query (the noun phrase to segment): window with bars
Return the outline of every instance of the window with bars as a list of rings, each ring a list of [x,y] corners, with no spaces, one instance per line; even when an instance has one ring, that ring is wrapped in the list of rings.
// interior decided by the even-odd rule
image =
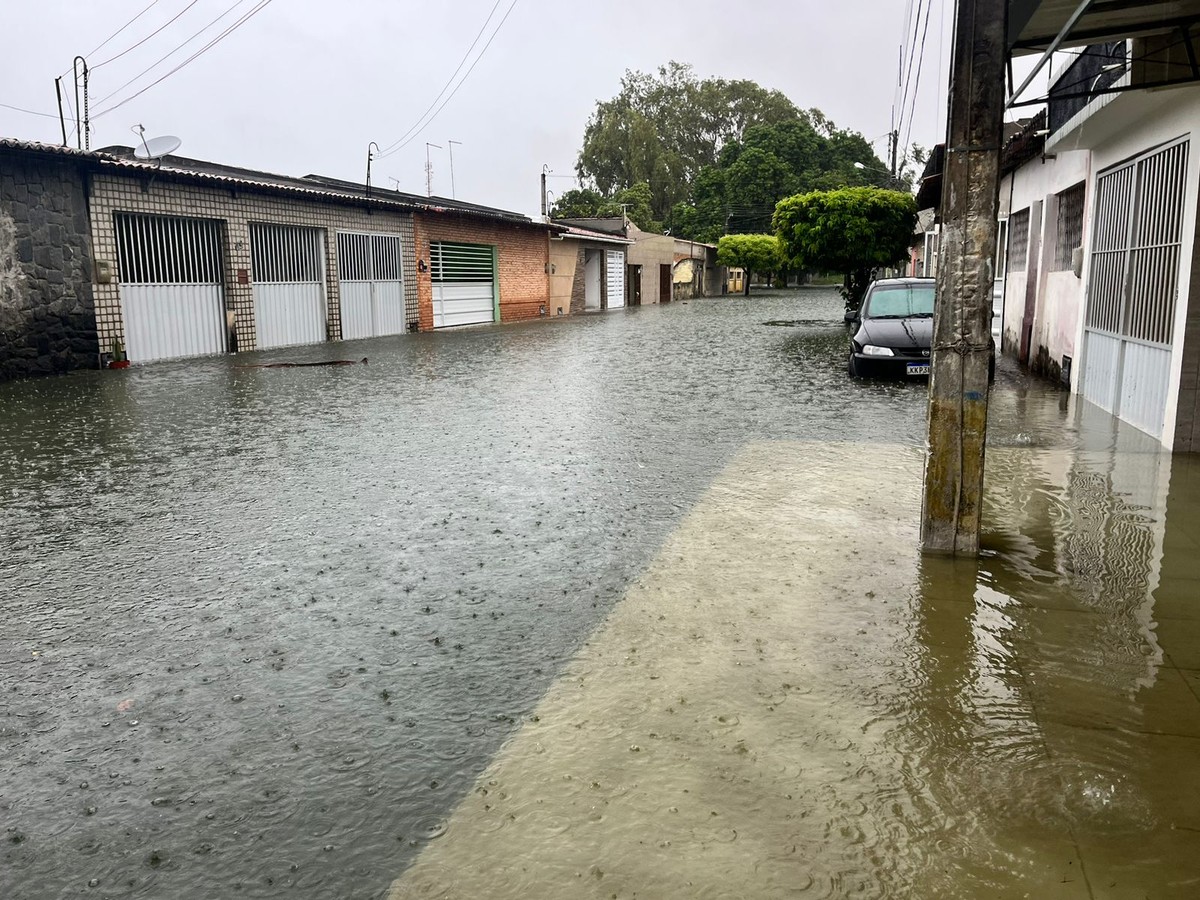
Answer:
[[[115,214],[120,280],[123,284],[218,284],[222,279],[220,230],[218,220],[127,214]]]
[[[1085,186],[1082,182],[1057,194],[1057,226],[1055,252],[1052,271],[1072,270],[1072,258],[1076,249],[1082,246],[1085,191]]]
[[[252,223],[250,227],[252,265],[255,281],[262,283],[318,283],[324,280],[321,253],[321,232],[316,228]]]
[[[343,281],[402,281],[401,255],[402,251],[401,238],[397,235],[339,232],[337,236],[339,273]]]
[[[1028,207],[1011,215],[1008,221],[1009,238],[1008,269],[1012,271],[1023,271],[1027,268],[1028,254],[1030,211]]]

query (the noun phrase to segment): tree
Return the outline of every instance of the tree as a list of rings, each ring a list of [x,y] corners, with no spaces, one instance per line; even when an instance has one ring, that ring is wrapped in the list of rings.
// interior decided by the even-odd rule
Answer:
[[[906,257],[918,214],[914,198],[906,192],[867,187],[853,187],[830,191],[816,191],[786,198],[777,205],[773,223],[789,265],[810,270],[844,273],[843,293],[847,310],[858,310],[874,269],[898,263]]]
[[[744,294],[749,297],[750,289],[750,277],[751,273],[773,274],[781,268],[784,262],[779,239],[773,234],[737,234],[720,237],[718,244],[717,261],[719,265],[744,269],[746,274],[744,281]]]
[[[723,79],[698,79],[690,66],[672,62],[658,70],[656,75],[627,70],[622,80],[620,92],[611,100],[599,102],[587,124],[577,164],[578,174],[607,196],[644,181],[650,188],[653,218],[664,219],[675,204],[685,200],[696,175],[705,165],[714,165],[722,145],[737,139],[751,126],[795,119],[800,113],[786,96],[748,81],[727,81]]]
[[[554,203],[552,213],[555,218],[619,217],[625,215],[642,230],[652,232],[662,231],[662,223],[652,217],[650,186],[643,181],[620,191],[610,197],[588,188],[568,190]]]
[[[732,140],[721,147],[716,165],[703,168],[694,180],[689,200],[673,207],[669,223],[675,235],[712,242],[723,233],[751,233],[769,231],[776,202],[786,197],[815,190],[830,190],[848,186],[865,186],[879,179],[878,173],[888,171],[859,133],[840,130],[818,110],[807,110],[792,120],[748,127],[740,140]]]

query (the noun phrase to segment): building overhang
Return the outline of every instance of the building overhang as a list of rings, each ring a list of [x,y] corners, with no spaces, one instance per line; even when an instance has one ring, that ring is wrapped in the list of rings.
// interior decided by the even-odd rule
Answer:
[[[1043,53],[1053,45],[1065,49],[1145,35],[1167,34],[1200,22],[1200,0],[1009,0],[1008,40],[1010,52],[1015,56]]]

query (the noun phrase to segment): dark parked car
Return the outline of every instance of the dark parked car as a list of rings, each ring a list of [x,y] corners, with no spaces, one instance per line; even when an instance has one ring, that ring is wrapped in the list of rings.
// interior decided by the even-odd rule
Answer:
[[[875,281],[869,288],[858,313],[851,321],[853,333],[848,365],[849,374],[858,377],[879,376],[910,377],[929,376],[935,292],[935,280],[931,278],[894,278]]]

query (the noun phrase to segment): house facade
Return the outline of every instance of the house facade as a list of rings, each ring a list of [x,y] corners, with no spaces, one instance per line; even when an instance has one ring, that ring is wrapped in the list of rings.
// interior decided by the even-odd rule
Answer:
[[[1197,210],[1200,195],[1200,85],[1194,83],[1138,91],[1139,84],[1158,84],[1171,55],[1155,52],[1157,38],[1137,38],[1090,46],[1070,59],[1053,74],[1046,117],[1031,144],[1034,150],[1008,171],[999,196],[1007,233],[1007,272],[1004,296],[1004,348],[1039,373],[1065,382],[1083,398],[1153,436],[1168,450],[1200,452],[1200,291]],[[1090,95],[1109,88],[1128,92]]]
[[[142,362],[385,336],[464,325],[517,321],[548,315],[550,227],[519,214],[440,198],[424,198],[316,176],[296,178],[172,156],[155,161],[136,159],[130,147],[91,152],[6,140],[0,142],[0,378],[102,365],[116,357]]]
[[[549,242],[550,266],[550,311],[553,316],[571,315],[623,307],[625,303],[624,279],[626,268],[626,253],[631,241],[618,235],[559,222]]]

